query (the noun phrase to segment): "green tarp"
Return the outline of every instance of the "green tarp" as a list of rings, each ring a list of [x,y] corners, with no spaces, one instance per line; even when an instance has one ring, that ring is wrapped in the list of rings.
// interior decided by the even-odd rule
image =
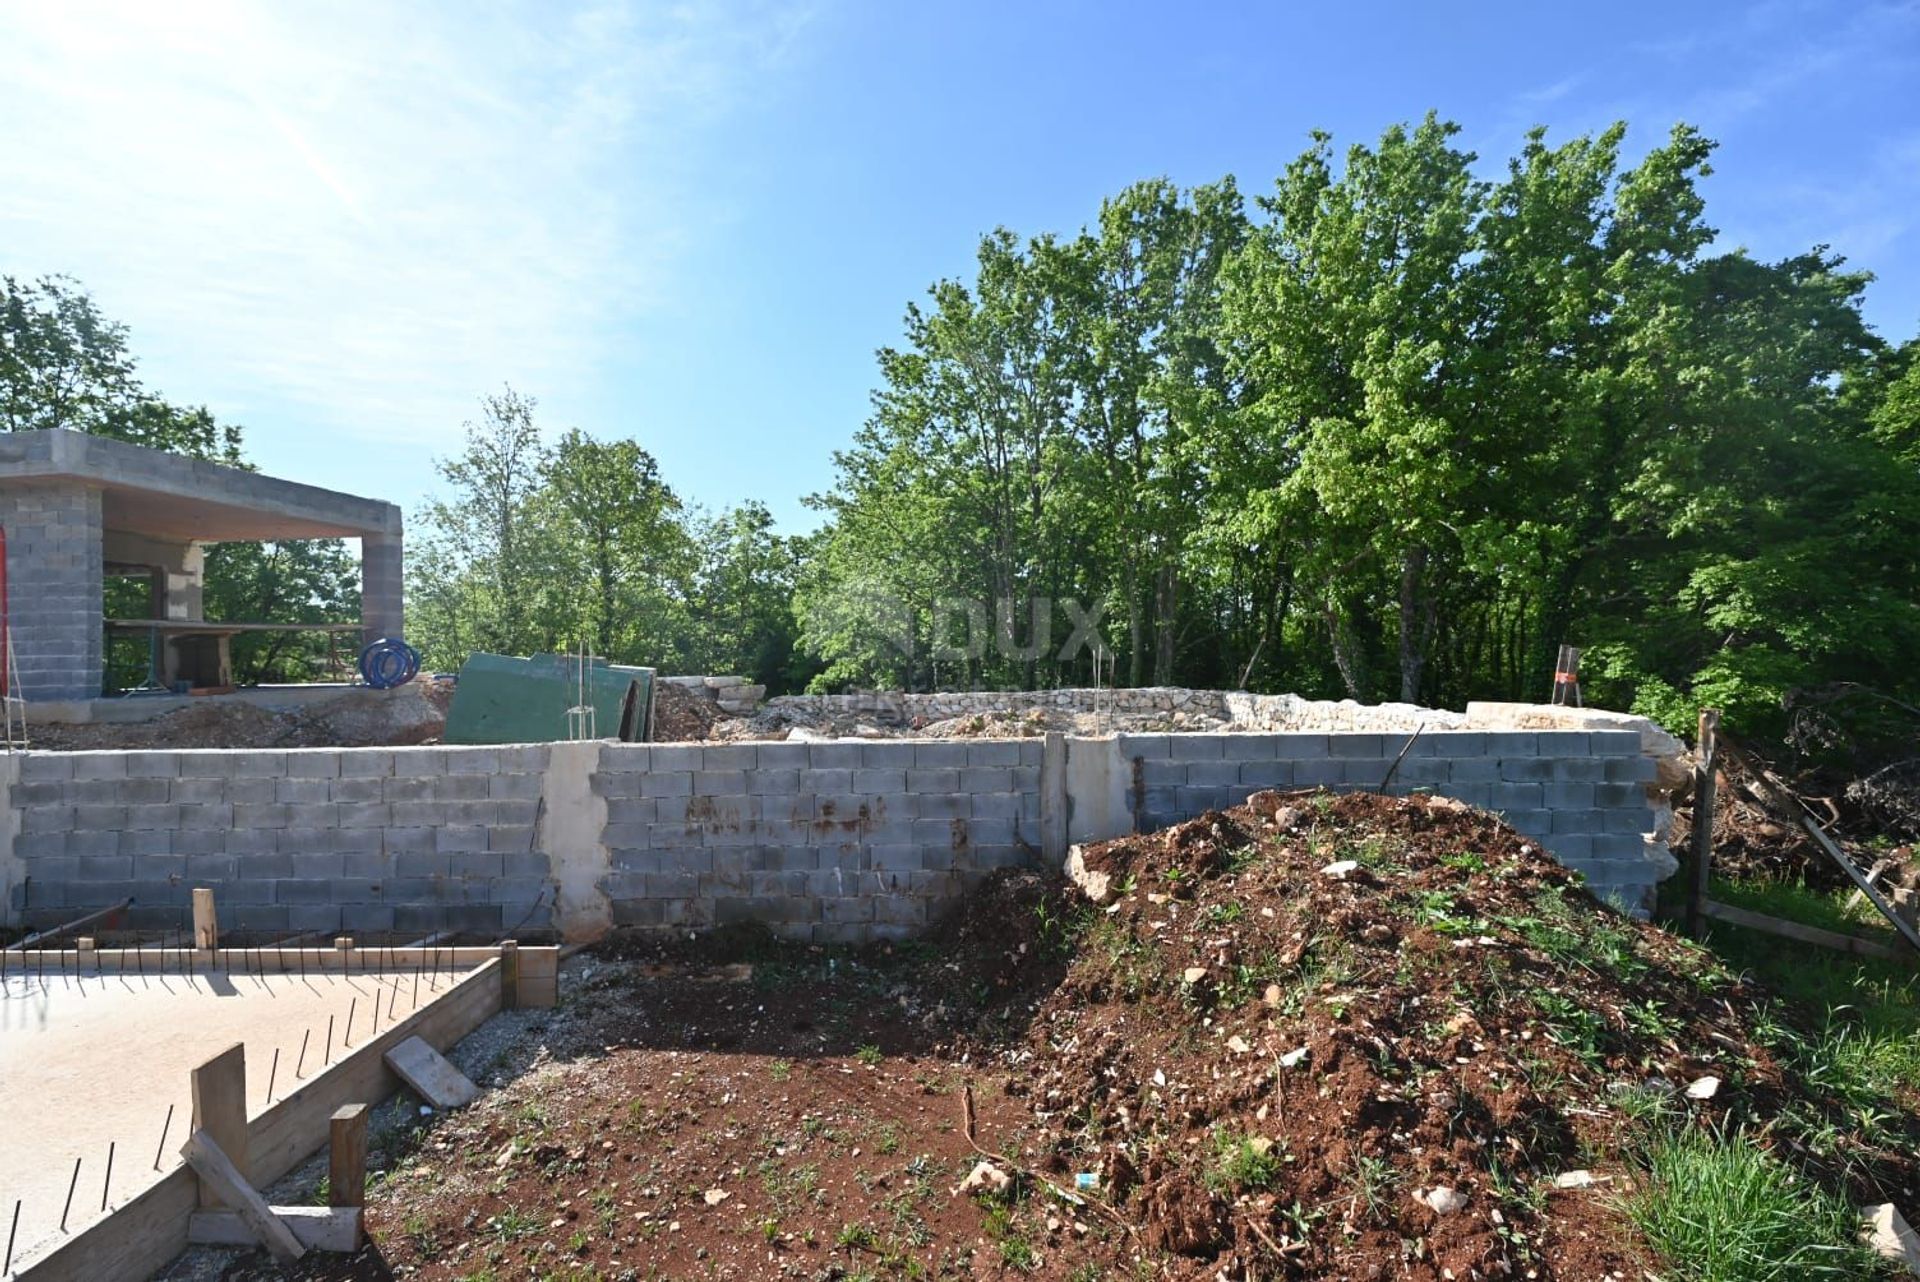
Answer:
[[[582,664],[577,656],[542,654],[524,658],[474,652],[461,667],[443,738],[449,744],[525,743],[559,741],[577,737],[567,713],[582,700]],[[647,740],[655,669],[589,660],[584,669],[586,704],[594,709],[591,738],[637,741]]]

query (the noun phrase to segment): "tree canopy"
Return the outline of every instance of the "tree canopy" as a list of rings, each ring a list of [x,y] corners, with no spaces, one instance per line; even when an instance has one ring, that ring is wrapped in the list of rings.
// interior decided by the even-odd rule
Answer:
[[[1096,603],[1119,681],[1298,690],[1456,706],[1471,698],[1542,699],[1561,642],[1586,648],[1588,699],[1680,721],[1705,700],[1750,723],[1776,715],[1788,690],[1845,676],[1913,690],[1898,658],[1919,643],[1920,383],[1909,346],[1891,350],[1860,317],[1867,279],[1822,245],[1777,263],[1715,250],[1700,190],[1713,145],[1685,125],[1626,167],[1623,125],[1556,145],[1534,130],[1498,177],[1484,177],[1452,125],[1432,116],[1339,155],[1321,134],[1249,208],[1231,179],[1186,191],[1158,179],[1123,190],[1077,236],[986,236],[972,281],[940,281],[907,313],[903,343],[881,352],[873,415],[837,459],[835,486],[811,500],[827,519],[801,577],[801,644],[825,663],[819,683],[1048,684],[1092,679],[1092,655],[995,644],[958,655],[938,632],[954,598],[978,600],[1025,626],[1035,598]]]

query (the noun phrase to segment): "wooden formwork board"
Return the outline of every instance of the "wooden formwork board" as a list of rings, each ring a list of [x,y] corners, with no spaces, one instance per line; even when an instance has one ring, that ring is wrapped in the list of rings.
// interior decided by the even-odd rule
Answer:
[[[495,950],[485,950],[485,958],[442,995],[355,1049],[248,1121],[249,1175],[258,1188],[284,1176],[326,1143],[334,1112],[346,1104],[384,1099],[401,1085],[382,1058],[389,1049],[416,1035],[443,1052],[504,1007],[501,965]],[[141,1282],[187,1247],[190,1218],[200,1203],[197,1177],[186,1166],[179,1166],[121,1207],[78,1232],[18,1271],[17,1282]]]
[[[233,974],[412,972],[444,974],[468,970],[503,956],[502,946],[472,946],[425,948],[336,946],[321,948],[262,948],[200,950],[189,948],[97,948],[9,952],[0,963],[0,976],[91,976],[113,974],[199,974],[218,971]],[[551,1007],[557,999],[558,946],[517,946],[513,948],[515,982],[506,1004],[525,1007]]]

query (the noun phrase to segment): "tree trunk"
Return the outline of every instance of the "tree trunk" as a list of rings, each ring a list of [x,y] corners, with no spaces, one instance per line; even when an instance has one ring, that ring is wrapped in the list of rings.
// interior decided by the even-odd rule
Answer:
[[[1418,704],[1420,686],[1426,659],[1425,642],[1431,630],[1431,611],[1424,609],[1422,599],[1422,580],[1428,557],[1426,547],[1408,549],[1403,558],[1399,605],[1399,655],[1401,679],[1400,698],[1402,702]]]
[[[1177,610],[1178,567],[1175,561],[1169,559],[1159,568],[1156,578],[1155,625],[1155,685],[1168,686],[1174,684],[1174,670]]]

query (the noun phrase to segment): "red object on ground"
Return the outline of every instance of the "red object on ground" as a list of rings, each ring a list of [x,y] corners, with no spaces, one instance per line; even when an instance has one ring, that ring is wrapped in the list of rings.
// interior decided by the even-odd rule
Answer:
[[[9,685],[10,663],[10,626],[6,558],[6,539],[4,526],[0,526],[0,697],[9,697],[12,693]]]

